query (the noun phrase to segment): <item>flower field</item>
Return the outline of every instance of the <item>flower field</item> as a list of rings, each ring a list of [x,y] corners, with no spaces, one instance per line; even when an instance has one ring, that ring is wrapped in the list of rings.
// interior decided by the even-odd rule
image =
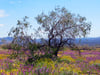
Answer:
[[[0,49],[0,75],[100,75],[100,50],[81,50],[81,56],[79,56],[78,51],[74,51],[70,50],[59,51],[58,55],[58,59],[55,61],[54,61],[50,59],[44,58],[42,58],[36,62],[34,66],[32,65],[25,65],[25,62],[27,58],[28,54],[28,52],[22,53],[19,58],[18,56],[16,59],[12,58],[11,57],[13,51],[11,50],[6,50]]]

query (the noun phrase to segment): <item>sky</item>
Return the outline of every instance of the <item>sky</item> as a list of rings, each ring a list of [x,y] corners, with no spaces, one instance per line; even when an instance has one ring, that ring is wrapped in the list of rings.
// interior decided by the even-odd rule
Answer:
[[[41,12],[47,13],[51,11],[57,6],[64,7],[70,12],[76,14],[80,14],[82,16],[86,17],[88,22],[91,22],[92,24],[91,31],[89,35],[86,37],[100,37],[100,24],[99,26],[100,18],[100,0],[0,0],[0,37],[7,37],[8,35],[8,33],[13,26],[16,26],[17,22],[17,20],[21,20],[24,16],[28,16],[29,17],[29,21],[33,26],[33,27],[37,28],[38,26],[38,25],[35,19],[34,19],[37,15],[43,13]]]

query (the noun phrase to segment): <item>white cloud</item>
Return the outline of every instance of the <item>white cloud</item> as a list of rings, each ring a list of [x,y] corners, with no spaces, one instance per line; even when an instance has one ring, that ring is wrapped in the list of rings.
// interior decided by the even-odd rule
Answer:
[[[0,24],[0,27],[4,26],[4,24]]]
[[[8,14],[6,14],[4,10],[0,10],[0,18],[8,16]]]
[[[14,2],[13,0],[8,3],[13,4],[17,4],[15,3],[21,4],[23,2],[21,0],[15,1]]]
[[[11,4],[15,4],[15,2],[13,1],[8,2]]]
[[[19,0],[18,3],[23,3],[21,2],[23,1]]]

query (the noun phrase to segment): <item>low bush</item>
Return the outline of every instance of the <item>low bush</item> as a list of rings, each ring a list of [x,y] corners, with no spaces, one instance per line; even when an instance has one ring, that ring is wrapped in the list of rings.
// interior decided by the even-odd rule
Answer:
[[[21,50],[21,46],[20,46],[16,44],[5,44],[7,45],[2,45],[2,48],[5,49],[10,49],[17,50]]]

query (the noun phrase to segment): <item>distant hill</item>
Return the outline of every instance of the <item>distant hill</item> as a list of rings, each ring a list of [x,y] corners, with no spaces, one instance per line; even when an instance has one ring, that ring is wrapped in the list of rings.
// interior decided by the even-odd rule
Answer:
[[[100,45],[100,37],[95,37],[97,38],[82,38],[80,41],[81,46],[82,45],[86,44],[90,46]],[[76,42],[78,45],[79,43],[79,39],[76,39],[75,43]]]
[[[98,45],[100,45],[100,37],[96,37],[98,38],[83,38],[80,40],[77,38],[75,41],[76,44],[78,44],[82,45],[87,44],[91,46]],[[5,38],[0,38],[0,46],[2,44],[6,44],[11,42],[13,39],[12,37],[3,37]],[[7,41],[4,43],[2,41],[3,39]],[[37,42],[41,41],[39,40],[41,39],[37,39]]]
[[[3,37],[5,38],[0,38],[0,46],[2,44],[6,44],[11,42],[13,39],[12,37]],[[5,42],[2,41],[3,39],[4,41]]]

